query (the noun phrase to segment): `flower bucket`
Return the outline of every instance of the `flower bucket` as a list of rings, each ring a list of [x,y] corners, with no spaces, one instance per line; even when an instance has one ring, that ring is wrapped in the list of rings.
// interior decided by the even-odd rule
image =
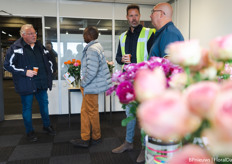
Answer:
[[[174,153],[178,152],[181,148],[182,145],[181,142],[175,142],[171,141],[167,143],[162,142],[161,140],[155,139],[146,135],[145,140],[146,140],[145,161],[146,164],[161,164],[165,163],[172,157]]]

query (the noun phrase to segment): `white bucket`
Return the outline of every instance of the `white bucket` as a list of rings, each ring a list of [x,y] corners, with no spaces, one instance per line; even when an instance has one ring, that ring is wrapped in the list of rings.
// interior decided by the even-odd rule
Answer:
[[[181,142],[175,142],[171,141],[167,143],[162,142],[162,140],[155,139],[146,135],[145,139],[146,141],[145,159],[146,162],[144,163],[149,164],[162,164],[167,162],[167,160],[171,158],[175,152],[178,152],[181,148],[182,145]]]

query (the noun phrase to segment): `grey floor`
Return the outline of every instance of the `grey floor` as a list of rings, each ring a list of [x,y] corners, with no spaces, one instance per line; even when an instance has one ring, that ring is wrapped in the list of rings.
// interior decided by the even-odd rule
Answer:
[[[80,137],[80,115],[71,115],[71,127],[69,128],[67,115],[51,116],[51,122],[57,132],[57,136],[50,136],[42,132],[42,122],[40,118],[33,119],[33,123],[36,133],[39,138],[38,142],[34,143],[27,142],[24,125],[23,124],[23,120],[7,120],[0,122],[0,164],[131,164],[135,163],[136,159],[139,154],[141,146],[140,137],[140,131],[138,127],[136,127],[134,146],[133,150],[129,152],[125,152],[121,154],[115,154],[111,153],[112,149],[120,145],[124,141],[125,133],[125,127],[121,127],[121,121],[125,116],[125,112],[118,112],[111,115],[102,113],[100,114],[101,130],[103,142],[97,145],[90,146],[89,148],[81,148],[73,147],[69,142],[70,139]]]

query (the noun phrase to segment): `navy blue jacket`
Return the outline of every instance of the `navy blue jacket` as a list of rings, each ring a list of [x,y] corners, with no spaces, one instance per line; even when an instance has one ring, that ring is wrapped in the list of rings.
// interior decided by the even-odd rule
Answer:
[[[181,33],[175,26],[173,23],[174,22],[169,22],[156,32],[154,36],[154,42],[151,48],[149,55],[149,60],[152,56],[161,57],[165,57],[167,55],[165,51],[167,45],[173,42],[178,41],[183,41],[184,39],[184,38]]]
[[[27,77],[26,74],[27,70],[33,70],[33,68],[29,61],[28,56],[29,55],[24,52],[23,39],[22,37],[14,42],[7,51],[4,63],[4,68],[8,71],[12,73],[16,92],[20,94],[21,95],[25,95],[35,93],[37,90],[35,83],[31,77]],[[38,46],[40,51],[43,56],[43,60],[46,68],[48,80],[47,78],[48,86],[48,87],[51,91],[52,87],[52,74],[53,70],[52,69],[52,65],[53,65],[51,61],[49,51],[45,49],[45,48],[41,43],[37,41],[35,44]]]

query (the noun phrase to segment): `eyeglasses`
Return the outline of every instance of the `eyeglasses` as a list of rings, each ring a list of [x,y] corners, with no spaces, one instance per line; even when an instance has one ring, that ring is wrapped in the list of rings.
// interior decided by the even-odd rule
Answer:
[[[24,33],[25,35],[32,36],[37,35],[37,32],[33,32],[35,33]]]
[[[151,12],[152,15],[154,12],[160,12],[158,11],[163,12],[164,15],[166,15],[164,11],[160,10],[156,10],[152,9]]]

